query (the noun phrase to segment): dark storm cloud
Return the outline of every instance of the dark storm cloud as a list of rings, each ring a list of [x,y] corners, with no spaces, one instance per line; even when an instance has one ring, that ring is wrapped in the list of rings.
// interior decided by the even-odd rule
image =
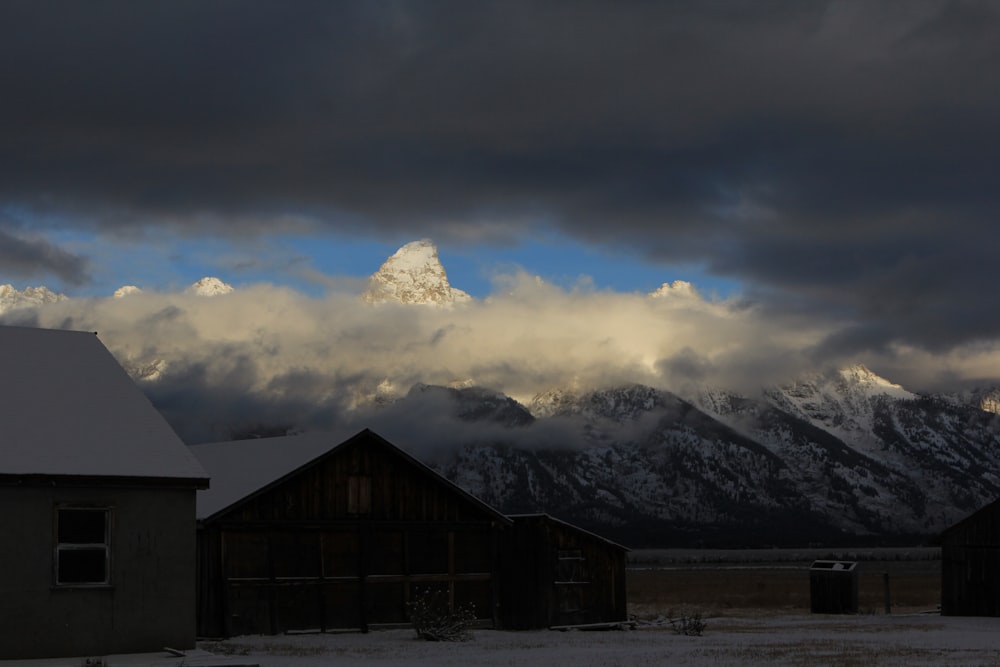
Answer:
[[[802,305],[867,335],[840,335],[829,345],[909,343],[933,350],[1000,335],[1000,316],[986,287],[1000,281],[1000,264],[990,256],[997,239],[1000,71],[1000,7],[991,2],[569,2],[462,2],[5,2],[0,9],[0,157],[0,200],[111,227],[154,223],[237,232],[295,219],[362,233],[391,234],[413,228],[440,239],[520,233],[544,220],[587,242],[636,250],[655,260],[695,262],[745,282],[777,308]]]
[[[32,279],[55,276],[71,284],[79,285],[89,281],[88,264],[86,260],[62,249],[41,238],[23,238],[9,233],[0,228],[0,265],[6,273]]]

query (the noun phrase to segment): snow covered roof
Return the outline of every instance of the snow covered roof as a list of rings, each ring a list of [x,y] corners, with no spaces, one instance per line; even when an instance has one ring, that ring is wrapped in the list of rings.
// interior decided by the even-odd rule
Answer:
[[[366,429],[345,440],[341,434],[330,432],[311,432],[297,435],[192,445],[190,449],[208,472],[212,480],[211,488],[198,492],[196,515],[199,520],[208,518],[224,510],[360,437],[372,438],[386,445],[417,468],[434,477],[487,512],[508,523],[508,519],[496,510],[459,487],[398,447]]]
[[[212,480],[211,488],[198,492],[196,515],[200,520],[211,516],[248,496],[332,450],[342,439],[333,434],[321,432],[311,432],[298,435],[199,444],[190,446],[190,450],[209,474]]]
[[[207,477],[202,467],[94,333],[0,326],[0,475],[86,476],[173,479],[205,485]]]

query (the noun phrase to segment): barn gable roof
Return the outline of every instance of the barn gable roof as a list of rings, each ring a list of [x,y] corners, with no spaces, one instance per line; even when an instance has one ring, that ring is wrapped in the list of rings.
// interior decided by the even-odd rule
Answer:
[[[139,478],[205,486],[209,480],[200,464],[94,333],[0,326],[0,471],[0,477],[68,477]]]
[[[369,429],[365,429],[337,445],[330,445],[339,438],[335,433],[313,432],[298,435],[193,445],[190,449],[212,476],[212,488],[198,492],[196,516],[200,520],[209,520],[267,491],[304,470],[363,440],[382,447],[393,455],[403,460],[419,474],[446,488],[496,520],[506,523],[511,523],[504,515],[456,485],[420,461]]]

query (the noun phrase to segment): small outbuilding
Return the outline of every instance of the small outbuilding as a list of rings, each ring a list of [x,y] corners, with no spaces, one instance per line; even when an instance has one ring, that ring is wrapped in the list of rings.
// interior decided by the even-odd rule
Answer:
[[[185,650],[195,646],[195,490],[208,486],[207,476],[195,458],[94,334],[1,326],[0,331],[0,567],[0,660],[159,652],[165,646]]]
[[[856,561],[825,560],[815,560],[810,567],[810,596],[812,613],[835,614],[856,614],[858,610],[858,573]]]
[[[984,507],[945,531],[941,536],[942,577],[941,609],[942,615],[965,616],[1000,616],[1000,499]]]
[[[628,548],[545,514],[511,516],[514,525],[505,530],[502,542],[501,577],[505,583],[500,600],[503,627],[510,629],[530,629],[565,626],[582,626],[623,622],[627,620],[625,575]]]

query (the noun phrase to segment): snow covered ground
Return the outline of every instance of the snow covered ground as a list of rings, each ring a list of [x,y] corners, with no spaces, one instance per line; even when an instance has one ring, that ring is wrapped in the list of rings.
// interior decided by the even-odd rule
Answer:
[[[476,631],[473,641],[462,643],[433,643],[416,640],[411,630],[393,630],[359,634],[306,635],[263,637],[241,637],[221,642],[204,642],[200,647],[216,653],[225,653],[243,663],[254,663],[266,667],[289,667],[409,665],[435,667],[475,665],[513,667],[569,664],[575,667],[635,667],[667,665],[715,666],[738,665],[859,665],[1000,665],[1000,618],[966,618],[925,615],[890,616],[762,615],[758,616],[708,618],[703,636],[681,636],[668,625],[645,624],[632,631],[540,631],[530,632]]]

